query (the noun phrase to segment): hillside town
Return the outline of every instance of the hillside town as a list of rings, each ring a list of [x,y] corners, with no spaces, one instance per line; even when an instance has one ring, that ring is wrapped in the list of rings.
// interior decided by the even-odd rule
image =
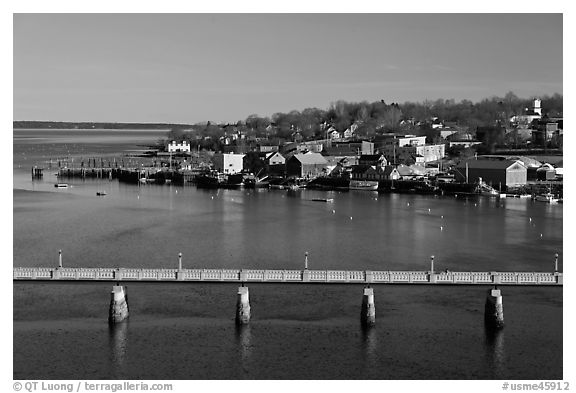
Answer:
[[[335,125],[325,121],[319,125],[323,138],[304,138],[301,126],[291,125],[290,140],[278,138],[278,124],[271,122],[265,126],[267,137],[258,137],[254,131],[257,125],[249,123],[223,126],[223,134],[214,142],[214,136],[201,134],[197,127],[188,129],[172,129],[169,140],[157,150],[149,150],[146,155],[155,157],[160,164],[159,175],[150,177],[185,182],[194,182],[200,187],[247,187],[347,189],[432,193],[436,192],[504,194],[521,195],[548,192],[561,198],[562,190],[563,164],[562,156],[563,120],[561,116],[551,117],[543,113],[542,101],[537,98],[532,101],[532,108],[526,108],[523,113],[510,115],[505,122],[499,119],[491,125],[478,126],[474,129],[433,116],[424,122],[411,119],[398,119],[399,128],[410,122],[413,130],[419,129],[433,130],[436,136],[411,134],[406,132],[377,132],[371,137],[364,137],[358,132],[362,127],[362,121],[356,121],[344,129],[338,129]],[[218,150],[207,148],[210,144],[216,145]]]

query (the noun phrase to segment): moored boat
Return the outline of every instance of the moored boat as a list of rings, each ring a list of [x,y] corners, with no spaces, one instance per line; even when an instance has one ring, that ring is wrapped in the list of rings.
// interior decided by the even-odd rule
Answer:
[[[548,192],[548,193],[536,195],[534,198],[535,201],[544,202],[553,204],[554,203],[558,203],[559,199],[553,194]]]
[[[350,190],[358,190],[377,191],[378,189],[378,181],[364,180],[350,180],[349,187]]]
[[[67,188],[70,186],[66,183],[56,183],[54,186],[54,187],[59,188]]]

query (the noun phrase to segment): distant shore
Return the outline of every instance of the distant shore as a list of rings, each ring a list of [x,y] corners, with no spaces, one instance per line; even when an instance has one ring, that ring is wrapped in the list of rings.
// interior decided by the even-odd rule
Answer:
[[[65,122],[43,121],[27,121],[13,121],[13,129],[60,129],[83,130],[138,130],[151,130],[160,131],[164,130],[168,131],[174,128],[189,128],[193,125],[185,124],[155,123],[120,123],[98,122]]]

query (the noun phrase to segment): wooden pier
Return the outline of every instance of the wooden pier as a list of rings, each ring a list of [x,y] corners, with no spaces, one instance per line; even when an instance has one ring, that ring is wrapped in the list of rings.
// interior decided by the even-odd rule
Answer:
[[[254,269],[171,269],[109,268],[31,267],[14,267],[13,272],[13,281],[84,281],[125,282],[129,281],[156,282],[259,283],[351,284],[363,284],[367,285],[380,284],[424,285],[480,285],[531,286],[563,286],[563,272],[498,272],[494,271],[480,272],[464,271],[460,272],[446,271],[439,272],[423,271],[385,271],[351,270],[276,270]]]

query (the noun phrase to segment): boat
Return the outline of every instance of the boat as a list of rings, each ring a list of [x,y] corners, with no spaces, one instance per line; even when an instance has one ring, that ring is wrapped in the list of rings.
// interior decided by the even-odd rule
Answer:
[[[232,189],[239,188],[243,186],[243,182],[244,176],[242,173],[237,173],[235,174],[220,174],[220,178],[219,187],[223,188]]]
[[[378,189],[378,181],[362,180],[350,180],[349,187],[350,190],[358,190],[377,191]]]
[[[536,195],[534,198],[535,201],[537,201],[549,203],[553,204],[554,203],[558,203],[559,199],[560,198],[556,198],[555,195],[549,192],[548,193]]]
[[[197,188],[204,188],[211,189],[218,188],[219,186],[220,181],[219,176],[215,173],[206,173],[196,177],[196,184]]]
[[[259,178],[256,176],[252,177],[248,177],[244,179],[244,186],[247,188],[267,188],[269,187],[269,183],[268,176],[264,176],[263,178]]]
[[[332,202],[335,200],[332,198],[313,198],[312,201],[323,202]]]
[[[308,188],[312,189],[329,190],[349,190],[350,179],[342,176],[338,177],[333,177],[328,176],[324,177],[318,177],[314,179],[308,184]]]
[[[104,196],[108,194],[104,191],[97,191],[96,194],[98,196]]]
[[[56,183],[54,186],[54,187],[59,188],[67,188],[70,186],[66,183]]]

